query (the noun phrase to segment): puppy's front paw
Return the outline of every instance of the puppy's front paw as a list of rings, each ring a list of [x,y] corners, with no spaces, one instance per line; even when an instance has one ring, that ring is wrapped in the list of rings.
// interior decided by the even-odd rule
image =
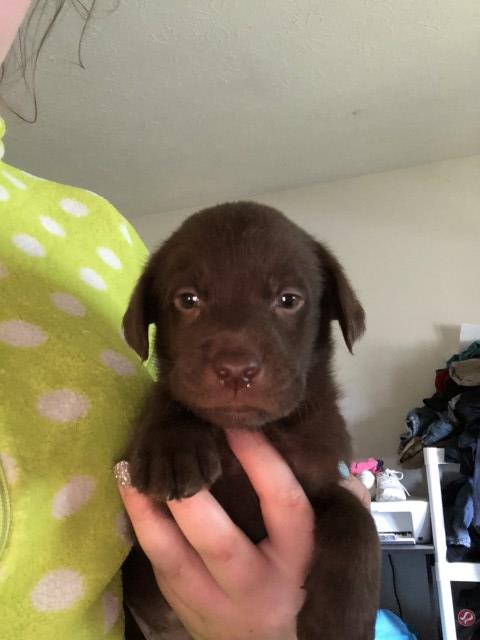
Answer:
[[[211,486],[221,474],[221,465],[216,445],[213,437],[205,428],[198,431],[193,427],[175,428],[164,432],[152,433],[150,438],[144,438],[133,446],[130,465],[132,484],[140,491],[160,502],[173,499],[179,499],[192,496],[202,488]]]

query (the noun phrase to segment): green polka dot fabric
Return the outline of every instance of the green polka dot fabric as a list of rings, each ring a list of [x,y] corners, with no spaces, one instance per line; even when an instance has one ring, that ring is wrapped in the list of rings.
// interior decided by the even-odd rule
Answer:
[[[131,292],[148,254],[143,243],[128,222],[106,201],[94,193],[36,178],[1,161],[2,144],[0,150],[0,620],[1,640],[91,640],[123,638],[123,625],[120,568],[129,550],[127,524],[112,473],[113,464],[123,456],[129,433],[149,387],[150,374],[123,339],[121,320]],[[0,118],[0,143],[5,128]]]

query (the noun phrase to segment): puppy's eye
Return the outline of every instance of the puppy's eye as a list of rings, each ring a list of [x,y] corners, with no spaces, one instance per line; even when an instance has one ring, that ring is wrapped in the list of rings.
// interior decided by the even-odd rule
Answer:
[[[175,306],[181,310],[189,310],[194,309],[199,307],[201,303],[199,296],[193,291],[185,291],[187,292],[182,292],[176,295],[174,300]]]
[[[296,293],[292,292],[284,292],[278,296],[276,302],[276,306],[284,310],[291,311],[295,311],[303,305],[303,300],[302,296]]]

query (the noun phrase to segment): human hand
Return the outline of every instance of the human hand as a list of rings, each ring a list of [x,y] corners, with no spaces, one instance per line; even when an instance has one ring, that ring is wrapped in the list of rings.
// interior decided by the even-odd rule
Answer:
[[[340,482],[340,485],[351,492],[358,498],[366,509],[370,510],[371,500],[370,492],[357,477],[349,473],[347,465],[344,463],[340,463],[339,468],[343,478]],[[344,467],[346,470],[345,475],[343,471]]]
[[[314,514],[305,494],[285,461],[260,433],[230,431],[227,435],[230,446],[249,478],[258,496],[268,537],[255,546],[230,519],[223,509],[207,490],[201,490],[191,498],[166,502],[173,519],[154,506],[147,496],[139,493],[132,487],[119,487],[122,497],[139,542],[151,562],[159,588],[194,640],[296,640],[296,618],[306,597],[303,587],[313,549]]]

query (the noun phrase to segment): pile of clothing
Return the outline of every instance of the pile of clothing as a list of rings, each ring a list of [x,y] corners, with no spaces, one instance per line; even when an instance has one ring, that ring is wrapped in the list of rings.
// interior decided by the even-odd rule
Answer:
[[[445,523],[449,547],[448,559],[452,561],[480,561],[480,354],[480,341],[475,341],[466,350],[452,356],[447,362],[445,368],[436,371],[435,382],[436,393],[423,401],[423,406],[414,409],[406,415],[406,431],[400,435],[400,461],[404,462],[417,456],[425,446],[440,446],[445,448],[445,460],[460,464],[461,477],[446,487],[444,491]]]
[[[459,440],[458,447],[471,449],[471,445],[476,440],[480,425],[480,341],[475,341],[464,351],[451,357],[447,362],[445,367],[436,371],[435,382],[436,392],[429,398],[423,400],[423,406],[411,410],[406,417],[406,431],[400,435],[400,463],[412,458],[425,447],[455,438]]]

